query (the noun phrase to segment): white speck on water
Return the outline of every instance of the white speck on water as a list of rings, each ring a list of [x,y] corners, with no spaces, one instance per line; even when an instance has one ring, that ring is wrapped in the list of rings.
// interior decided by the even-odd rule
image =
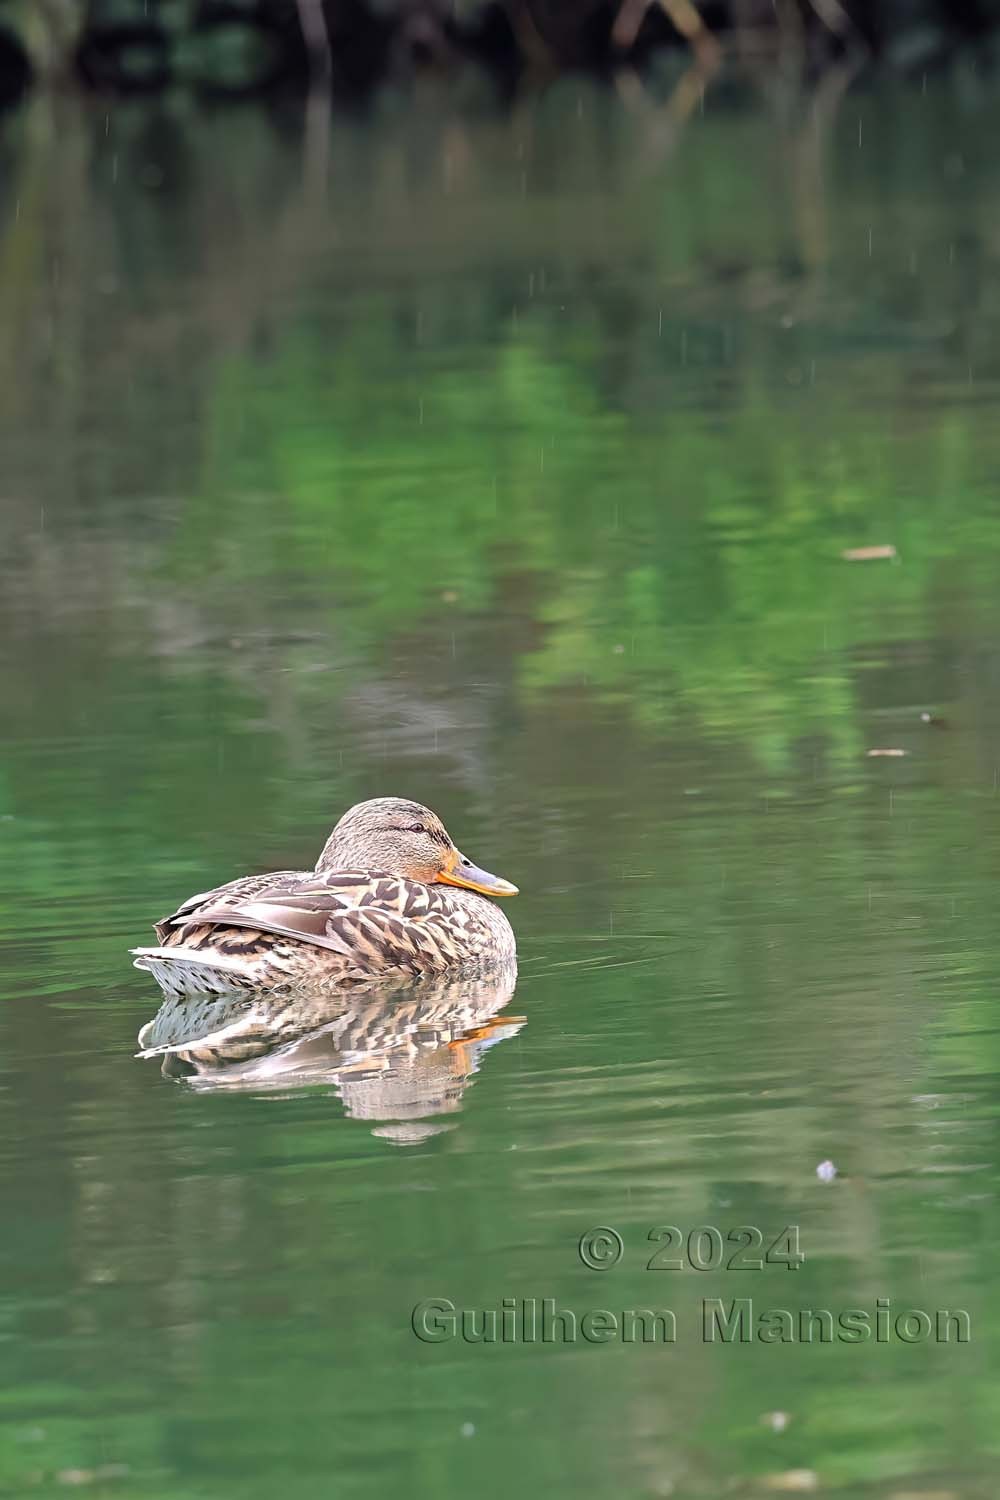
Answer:
[[[465,1438],[470,1438],[475,1435],[476,1431],[475,1424],[469,1421],[465,1421],[462,1425],[460,1429],[461,1436]]]
[[[827,1159],[816,1166],[816,1174],[818,1179],[823,1182],[832,1182],[838,1174],[838,1170],[832,1160]]]

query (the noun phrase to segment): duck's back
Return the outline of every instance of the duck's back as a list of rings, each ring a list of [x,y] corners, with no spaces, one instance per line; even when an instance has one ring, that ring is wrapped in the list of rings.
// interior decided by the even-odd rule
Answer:
[[[156,926],[160,947],[135,950],[137,966],[151,971],[167,994],[311,984],[351,984],[383,974],[440,973],[450,968],[511,960],[515,954],[514,934],[505,915],[489,900],[471,891],[441,884],[428,885],[384,872],[347,870],[318,873],[286,872],[242,878],[189,899]]]

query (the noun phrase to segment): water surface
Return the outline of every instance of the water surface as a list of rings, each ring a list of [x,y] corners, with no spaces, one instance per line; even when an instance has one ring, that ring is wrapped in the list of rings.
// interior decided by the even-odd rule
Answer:
[[[0,1149],[2,1153],[0,1491],[57,1495],[68,1485],[156,1500],[386,1495],[754,1495],[813,1482],[844,1496],[995,1494],[998,1185],[996,876],[1000,865],[1000,581],[997,104],[973,78],[783,98],[720,86],[686,115],[683,98],[562,85],[508,116],[430,95],[419,110],[389,100],[365,123],[147,103],[91,113],[42,101],[5,125],[0,213],[0,703]],[[309,865],[345,805],[389,792],[433,805],[470,856],[516,882],[521,968],[514,993],[377,1001],[364,1017],[227,1013],[158,1019],[156,989],[125,954],[179,898],[243,871]],[[673,1309],[674,1345],[421,1342],[410,1328],[413,1305],[433,1296],[473,1310],[546,1297],[571,1310]],[[971,1343],[707,1344],[702,1299],[738,1297],[771,1308],[967,1310]],[[645,1270],[666,1226],[758,1227],[766,1243],[798,1225],[801,1268]],[[621,1264],[588,1270],[576,1244],[593,1225],[622,1235]],[[174,1061],[133,1056],[148,1024]],[[892,560],[845,562],[844,549],[893,546]]]

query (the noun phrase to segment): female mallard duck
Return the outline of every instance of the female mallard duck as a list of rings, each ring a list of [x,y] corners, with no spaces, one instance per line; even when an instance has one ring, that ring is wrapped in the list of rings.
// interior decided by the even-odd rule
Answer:
[[[506,917],[487,897],[517,894],[516,886],[476,866],[459,852],[438,817],[420,804],[397,798],[378,798],[353,806],[333,829],[313,872],[287,871],[244,877],[188,899],[171,915],[154,925],[161,946],[135,949],[135,966],[150,971],[166,994],[199,994],[308,985],[351,985],[383,975],[389,977],[511,962],[515,954],[514,934]]]

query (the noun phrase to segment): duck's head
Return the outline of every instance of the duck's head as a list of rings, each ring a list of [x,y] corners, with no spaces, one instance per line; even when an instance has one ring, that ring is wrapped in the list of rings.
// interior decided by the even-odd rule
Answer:
[[[459,851],[438,816],[427,808],[415,802],[398,798],[377,798],[354,805],[343,815],[331,834],[316,864],[317,872],[354,869],[384,871],[428,884],[441,883],[464,888],[494,897],[516,895],[518,887],[476,865]]]

